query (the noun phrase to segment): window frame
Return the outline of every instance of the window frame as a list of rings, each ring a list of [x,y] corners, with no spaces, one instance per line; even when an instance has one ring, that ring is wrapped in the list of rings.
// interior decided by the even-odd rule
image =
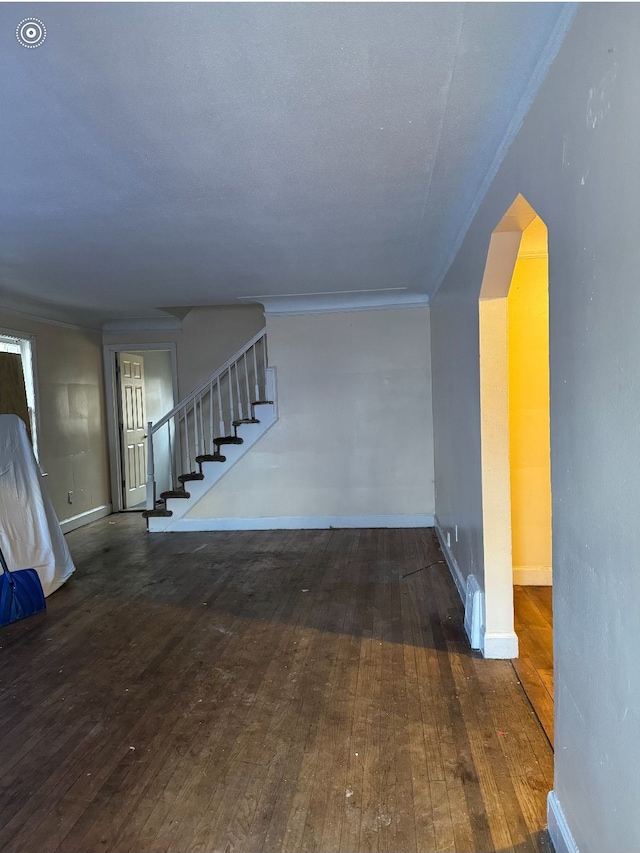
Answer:
[[[0,327],[0,343],[6,343],[19,346],[21,357],[29,410],[33,449],[36,459],[39,463],[39,418],[38,389],[36,359],[36,336],[26,332]]]

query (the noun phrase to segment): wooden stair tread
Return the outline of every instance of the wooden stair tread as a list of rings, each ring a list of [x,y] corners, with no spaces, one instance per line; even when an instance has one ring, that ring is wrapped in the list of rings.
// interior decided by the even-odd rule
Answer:
[[[260,420],[256,418],[245,418],[241,419],[233,420],[232,425],[233,427],[237,427],[243,424],[259,424]]]
[[[142,512],[142,517],[147,519],[153,517],[171,517],[173,514],[173,512],[165,508],[163,509],[146,510]]]
[[[204,479],[204,474],[192,472],[194,473],[190,473],[181,475],[177,478],[179,482],[183,483],[191,481],[199,481]],[[199,457],[195,459],[198,461]]]
[[[251,404],[254,406],[261,405],[273,405],[273,401],[269,400],[258,400],[260,401],[255,401]]]
[[[235,436],[221,436],[213,439],[213,443],[219,446],[222,445],[239,445],[243,443],[243,439],[239,437]]]
[[[204,454],[197,456],[195,461],[199,464],[201,464],[204,462],[226,462],[226,457],[218,452],[214,454]],[[204,474],[199,476],[199,479],[204,479]]]
[[[175,498],[186,499],[190,498],[190,493],[186,492],[186,490],[167,490],[169,491],[162,492],[160,496],[160,500],[165,500],[169,498]]]

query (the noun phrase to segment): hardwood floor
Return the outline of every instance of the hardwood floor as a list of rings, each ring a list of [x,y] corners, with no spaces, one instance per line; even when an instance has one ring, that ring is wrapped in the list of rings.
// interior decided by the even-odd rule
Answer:
[[[361,851],[552,851],[545,828],[545,799],[552,786],[552,751],[508,661],[485,661],[469,650],[462,626],[462,606],[431,530],[355,530],[146,534],[139,515],[123,514],[99,521],[67,536],[78,569],[75,576],[48,600],[48,612],[0,631],[0,849],[11,853],[57,851]]]
[[[552,745],[554,741],[553,641],[552,586],[514,586],[514,604],[515,628],[519,641],[519,658],[512,662],[525,691]]]

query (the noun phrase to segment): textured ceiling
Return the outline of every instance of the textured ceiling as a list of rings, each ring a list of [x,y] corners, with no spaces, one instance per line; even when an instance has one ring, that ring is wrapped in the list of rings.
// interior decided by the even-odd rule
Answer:
[[[159,307],[235,303],[241,297],[389,289],[389,294],[430,294],[436,289],[502,142],[520,112],[567,12],[564,4],[542,3],[273,3],[123,3],[1,4],[0,9],[0,305],[95,325],[107,318],[155,316]],[[27,15],[43,20],[47,38],[38,49],[24,49],[15,38],[16,24]]]

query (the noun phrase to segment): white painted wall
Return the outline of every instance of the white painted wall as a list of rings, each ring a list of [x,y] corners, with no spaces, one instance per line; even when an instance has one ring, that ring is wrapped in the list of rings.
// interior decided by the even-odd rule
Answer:
[[[5,311],[0,311],[0,327],[35,336],[36,386],[39,427],[39,453],[42,470],[47,473],[45,484],[60,522],[110,503],[110,495],[100,332],[42,321]],[[73,491],[73,504],[68,503],[68,491]]]
[[[190,513],[190,518],[297,518],[422,515],[432,515],[434,506],[429,324],[429,308],[409,310],[390,310],[266,317],[270,365],[277,371],[279,421],[269,432]]]
[[[640,851],[640,763],[637,759],[640,736],[640,668],[636,662],[640,631],[640,442],[637,429],[640,422],[640,204],[640,133],[638,40],[640,8],[637,4],[583,4],[555,62],[478,211],[432,308],[435,445],[438,519],[446,530],[458,524],[459,541],[450,545],[462,570],[483,579],[482,557],[478,353],[478,296],[491,233],[518,193],[522,193],[549,228],[550,341],[555,651],[555,794],[580,851]]]

